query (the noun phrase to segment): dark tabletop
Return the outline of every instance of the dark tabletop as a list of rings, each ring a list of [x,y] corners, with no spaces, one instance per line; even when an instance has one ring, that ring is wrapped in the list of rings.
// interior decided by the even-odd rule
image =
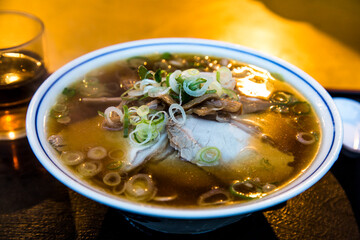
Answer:
[[[29,146],[26,138],[14,141],[0,141],[0,239],[125,239],[124,235],[131,233],[131,238],[139,236],[148,239],[184,239],[185,236],[164,234],[145,229],[125,219],[120,211],[100,204],[84,197],[64,186],[45,170],[33,154]],[[233,224],[210,233],[186,236],[187,239],[208,239],[213,237],[232,236],[238,236],[242,239],[360,239],[359,229],[360,215],[360,162],[359,156],[351,156],[343,149],[338,160],[327,174],[316,184],[301,194],[276,207],[261,212],[257,212]],[[357,98],[359,94],[331,92],[333,96],[345,96]]]

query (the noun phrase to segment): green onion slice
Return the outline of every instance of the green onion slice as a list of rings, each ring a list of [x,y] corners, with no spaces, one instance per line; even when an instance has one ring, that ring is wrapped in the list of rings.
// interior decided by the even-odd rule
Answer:
[[[297,115],[305,115],[309,113],[310,113],[311,109],[310,105],[306,102],[296,102],[292,104],[291,104],[290,108],[291,112],[292,112]]]
[[[221,153],[219,149],[215,147],[204,147],[198,151],[196,158],[198,165],[203,166],[213,166],[218,164],[221,157]]]
[[[156,127],[150,124],[142,123],[141,123],[136,126],[136,127],[129,135],[130,140],[133,144],[138,145],[143,145],[148,143],[158,138],[160,134]]]
[[[104,147],[100,146],[95,146],[97,147],[90,148],[88,152],[87,153],[87,157],[94,160],[99,160],[105,158],[107,155],[107,151]]]
[[[79,151],[63,151],[60,156],[60,159],[67,165],[75,165],[79,164],[83,162],[85,157],[83,153]]]
[[[183,88],[185,92],[189,95],[193,97],[198,97],[204,95],[208,89],[208,88],[211,83],[211,81],[207,81],[200,87],[199,85],[204,82],[203,81],[201,78],[200,80],[196,79],[197,80],[188,80],[183,82]],[[195,86],[197,86],[200,88],[195,88]]]
[[[199,196],[198,201],[197,200],[198,205],[204,206],[217,205],[222,205],[227,203],[231,201],[231,196],[228,191],[225,190],[220,188],[215,188]]]
[[[216,78],[217,82],[221,83],[220,80],[220,72],[218,71],[216,71]]]
[[[177,80],[177,78],[179,78],[181,74],[181,71],[179,70],[177,70],[175,71],[169,75],[169,85],[174,92],[178,94],[179,94],[179,88]]]
[[[170,118],[177,124],[181,125],[185,124],[186,120],[186,113],[182,106],[178,104],[174,103],[175,104],[171,104],[168,111],[169,111]],[[179,111],[181,113],[181,117],[182,118],[178,119],[175,117],[175,113]]]
[[[166,76],[166,80],[165,81],[166,87],[170,87],[169,80],[171,73],[168,73]]]
[[[208,90],[204,93],[207,94],[217,93],[217,90],[213,89],[209,90]]]
[[[158,83],[160,83],[162,80],[162,76],[161,76],[164,71],[160,69],[159,69],[155,72],[154,76],[154,80]]]
[[[235,91],[233,90],[231,90],[227,88],[222,88],[222,92],[230,98],[230,99],[234,100],[239,101],[239,97]]]
[[[87,161],[89,162],[84,162],[77,166],[76,168],[80,175],[84,177],[92,177],[101,172],[102,168],[102,163],[99,161]]]
[[[132,199],[136,201],[148,201],[152,199],[156,194],[157,193],[157,189],[150,175],[144,174],[136,174],[129,179],[126,184],[125,190],[125,194],[127,197]]]
[[[190,81],[192,82],[188,85],[189,89],[194,90],[196,90],[200,88],[200,85],[207,82],[207,80],[202,78],[199,78],[193,81]]]
[[[118,161],[122,160],[125,156],[125,154],[123,150],[119,148],[118,149],[114,149],[108,152],[108,157],[111,159]]]
[[[141,64],[138,68],[138,73],[141,80],[145,79],[146,77],[146,75],[148,71],[146,67],[142,65]]]
[[[141,117],[145,117],[149,112],[150,111],[149,106],[145,105],[140,106],[138,109],[137,107],[136,113]]]
[[[290,109],[289,111],[289,105],[287,104],[276,104],[271,106],[270,105],[270,110],[273,112],[284,114],[285,114],[289,113]]]
[[[231,183],[230,190],[231,194],[240,198],[243,199],[247,200],[259,198],[263,195],[262,190],[262,189],[257,186],[254,182],[248,179],[244,181],[235,180],[232,184]]]
[[[122,161],[114,160],[116,161],[113,161],[108,164],[107,164],[106,168],[110,170],[114,170],[119,169],[122,165]]]
[[[51,117],[56,118],[56,119],[61,118],[68,115],[68,109],[67,105],[60,103],[55,104],[51,109],[50,112]]]
[[[275,92],[271,95],[270,100],[272,103],[287,104],[291,102],[293,97],[294,96],[290,93],[281,91],[276,91],[278,92]]]
[[[167,60],[169,60],[171,57],[172,59],[172,57],[171,53],[167,52],[165,52],[161,54],[161,58]]]
[[[62,92],[62,94],[68,97],[72,97],[76,94],[76,90],[73,88],[64,88]]]
[[[109,172],[105,174],[103,178],[103,181],[106,185],[111,186],[115,186],[121,183],[121,177],[119,173],[117,172]]]
[[[123,137],[126,138],[129,136],[129,127],[130,123],[129,116],[129,111],[127,105],[123,105],[124,114],[123,125]]]
[[[232,79],[232,73],[230,69],[224,66],[223,66],[219,68],[216,73],[216,79],[223,87],[228,88],[232,88],[233,90],[233,87],[231,87],[234,82]]]
[[[160,111],[153,114],[149,115],[150,119],[149,124],[153,125],[159,132],[162,130],[166,123],[168,117],[166,112],[164,111]]]

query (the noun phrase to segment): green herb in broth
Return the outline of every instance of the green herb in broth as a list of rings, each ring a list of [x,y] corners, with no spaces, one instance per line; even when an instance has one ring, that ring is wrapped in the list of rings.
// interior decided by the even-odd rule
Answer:
[[[119,197],[153,204],[177,207],[211,207],[229,204],[234,204],[265,196],[289,182],[307,168],[318,151],[321,135],[318,119],[307,100],[283,80],[279,81],[275,76],[263,69],[233,60],[215,57],[185,54],[163,53],[152,55],[135,57],[99,68],[65,89],[50,112],[47,125],[49,141],[60,155],[67,156],[63,162],[85,181]],[[94,159],[89,152],[101,148],[101,157]],[[229,149],[226,140],[244,149]],[[240,145],[240,138],[249,145]],[[206,145],[207,140],[212,141],[215,145]],[[201,122],[206,125],[196,125]]]

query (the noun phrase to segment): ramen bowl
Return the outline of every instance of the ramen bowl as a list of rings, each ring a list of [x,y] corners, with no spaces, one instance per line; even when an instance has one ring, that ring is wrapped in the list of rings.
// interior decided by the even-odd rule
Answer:
[[[336,160],[341,149],[343,132],[340,117],[333,100],[323,87],[306,73],[294,66],[282,60],[239,45],[210,40],[185,38],[162,38],[136,41],[114,45],[92,52],[76,59],[54,72],[40,87],[32,99],[28,109],[26,122],[27,136],[32,149],[41,163],[52,175],[69,188],[93,200],[118,210],[132,221],[154,230],[169,233],[199,233],[208,232],[238,221],[242,218],[254,212],[263,210],[279,204],[292,198],[306,190],[322,178],[328,171]],[[120,60],[136,56],[169,52],[207,55],[233,59],[265,69],[284,79],[307,99],[318,117],[322,135],[319,149],[315,158],[305,171],[285,186],[264,197],[239,204],[200,208],[166,207],[133,202],[122,198],[115,197],[84,182],[60,162],[57,154],[49,143],[45,127],[50,109],[63,89],[92,70]]]

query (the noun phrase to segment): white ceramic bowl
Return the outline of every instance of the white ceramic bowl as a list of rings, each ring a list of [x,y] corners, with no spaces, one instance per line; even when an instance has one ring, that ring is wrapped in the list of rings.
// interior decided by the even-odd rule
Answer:
[[[323,177],[336,160],[341,148],[343,131],[340,117],[333,100],[320,84],[301,70],[279,59],[241,46],[218,41],[184,38],[166,38],[162,39],[150,39],[119,44],[100,49],[80,57],[65,65],[50,76],[41,86],[32,99],[27,113],[26,126],[28,139],[33,151],[39,160],[48,171],[64,184],[75,191],[91,199],[122,211],[133,220],[147,227],[164,232],[181,233],[195,233],[211,231],[236,221],[253,212],[265,209],[283,202],[303,192]],[[145,205],[125,200],[120,200],[96,189],[82,182],[60,163],[47,139],[44,127],[51,106],[63,89],[75,80],[91,70],[118,60],[138,55],[155,53],[156,52],[191,53],[230,58],[258,66],[281,75],[284,79],[301,92],[311,103],[319,118],[322,131],[321,147],[315,159],[309,168],[293,182],[275,193],[258,200],[254,200],[243,204],[213,208],[185,209],[178,209]]]

